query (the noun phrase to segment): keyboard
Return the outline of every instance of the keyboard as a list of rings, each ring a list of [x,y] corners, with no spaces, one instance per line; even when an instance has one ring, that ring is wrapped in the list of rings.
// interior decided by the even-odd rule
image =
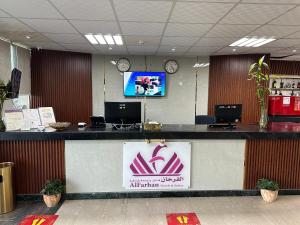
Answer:
[[[211,128],[217,128],[232,129],[236,129],[236,125],[234,124],[209,124],[208,127]]]

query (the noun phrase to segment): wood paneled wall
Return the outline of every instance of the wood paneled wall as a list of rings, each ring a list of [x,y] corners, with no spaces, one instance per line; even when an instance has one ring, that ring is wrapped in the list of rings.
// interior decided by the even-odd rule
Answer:
[[[208,115],[214,115],[214,106],[217,104],[243,104],[242,115],[242,123],[248,124],[251,123],[257,123],[259,116],[259,109],[255,89],[255,81],[247,81],[247,76],[250,65],[258,60],[262,55],[232,55],[228,56],[210,56],[209,80]]]
[[[298,61],[293,61],[275,60],[271,60],[270,64],[271,72],[271,73],[276,74],[297,75],[300,75],[300,62]]]
[[[15,162],[15,182],[16,194],[36,194],[40,193],[42,187],[46,180],[49,179],[59,178],[60,179],[65,180],[65,168],[64,145],[64,141],[63,140],[59,141],[0,141],[0,162]]]
[[[273,179],[273,180],[277,181],[282,189],[300,189],[300,140],[294,139],[280,139],[278,140],[247,140],[246,145],[245,165],[244,188],[247,189],[255,189],[256,183],[258,179],[263,178]]]
[[[46,50],[42,50],[32,49],[31,72],[31,89],[32,99],[31,103],[33,108],[44,106],[52,106],[54,109],[57,122],[58,121],[68,121],[74,123],[81,121],[89,122],[89,118],[92,114],[92,78],[91,69],[92,63],[90,54],[69,52]]]

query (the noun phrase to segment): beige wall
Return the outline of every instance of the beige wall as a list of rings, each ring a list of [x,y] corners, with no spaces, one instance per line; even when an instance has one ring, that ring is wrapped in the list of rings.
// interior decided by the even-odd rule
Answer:
[[[31,92],[31,76],[30,65],[31,55],[29,50],[19,47],[17,47],[17,56],[18,60],[17,61],[17,65],[18,69],[22,71],[21,85],[20,88],[20,94],[30,94]]]
[[[11,65],[10,60],[10,43],[6,42],[0,40],[0,79],[5,81],[6,83],[10,78]]]
[[[31,83],[30,76],[31,78],[30,65],[31,55],[29,50],[19,47],[17,47],[17,68],[22,71],[21,83],[20,88],[20,95],[30,95],[31,91]],[[6,84],[11,77],[11,60],[10,47],[10,43],[3,41],[0,40],[0,79],[4,80]],[[4,104],[4,110],[10,109],[14,109],[15,108],[12,103],[11,100],[7,100]]]
[[[197,57],[176,57],[136,56],[128,57],[132,65],[131,71],[163,71],[164,62],[168,59],[173,58],[177,60],[179,64],[179,71],[174,74],[167,75],[167,88],[165,97],[150,97],[146,98],[140,97],[123,97],[123,76],[110,61],[115,60],[121,57],[115,56],[105,56],[93,55],[92,69],[93,85],[93,111],[94,115],[104,115],[104,101],[142,101],[142,120],[146,116],[145,120],[149,119],[161,122],[167,124],[194,124],[194,119],[196,114],[207,114],[208,88],[208,67],[195,69],[193,66],[197,61]],[[208,58],[199,58],[197,62],[208,62]]]

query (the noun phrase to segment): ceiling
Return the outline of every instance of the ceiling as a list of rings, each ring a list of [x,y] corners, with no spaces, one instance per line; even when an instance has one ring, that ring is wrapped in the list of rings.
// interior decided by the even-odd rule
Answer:
[[[91,53],[115,55],[162,55],[197,56],[250,53],[270,53],[274,56],[292,55],[295,48],[300,55],[300,0],[21,0],[0,0],[0,35],[12,41],[18,42],[28,46],[48,49],[87,52]],[[111,50],[107,46],[91,45],[84,37],[85,33],[121,34],[124,41],[124,46],[113,46]],[[247,35],[252,36],[274,36],[277,40],[258,48],[237,48],[235,52],[227,45]],[[28,40],[26,36],[32,37]],[[143,44],[139,44],[142,40]]]

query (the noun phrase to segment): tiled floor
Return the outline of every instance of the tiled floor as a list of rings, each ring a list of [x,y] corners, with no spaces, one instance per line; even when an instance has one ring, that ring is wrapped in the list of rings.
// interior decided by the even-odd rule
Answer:
[[[54,214],[60,206],[61,205],[60,203],[57,207],[51,208],[47,208],[44,202],[38,201],[39,202],[33,201],[19,201],[18,203],[17,201],[16,209],[12,212],[5,214],[0,214],[0,225],[18,225],[19,223],[25,216],[35,214]]]
[[[166,213],[181,212],[196,212],[200,220],[202,225],[300,225],[300,196],[280,196],[278,200],[272,204],[264,203],[260,197],[237,197],[181,198],[165,198],[143,199],[125,199],[103,200],[79,200],[65,201],[57,213],[59,217],[55,225],[153,225],[166,225]]]

